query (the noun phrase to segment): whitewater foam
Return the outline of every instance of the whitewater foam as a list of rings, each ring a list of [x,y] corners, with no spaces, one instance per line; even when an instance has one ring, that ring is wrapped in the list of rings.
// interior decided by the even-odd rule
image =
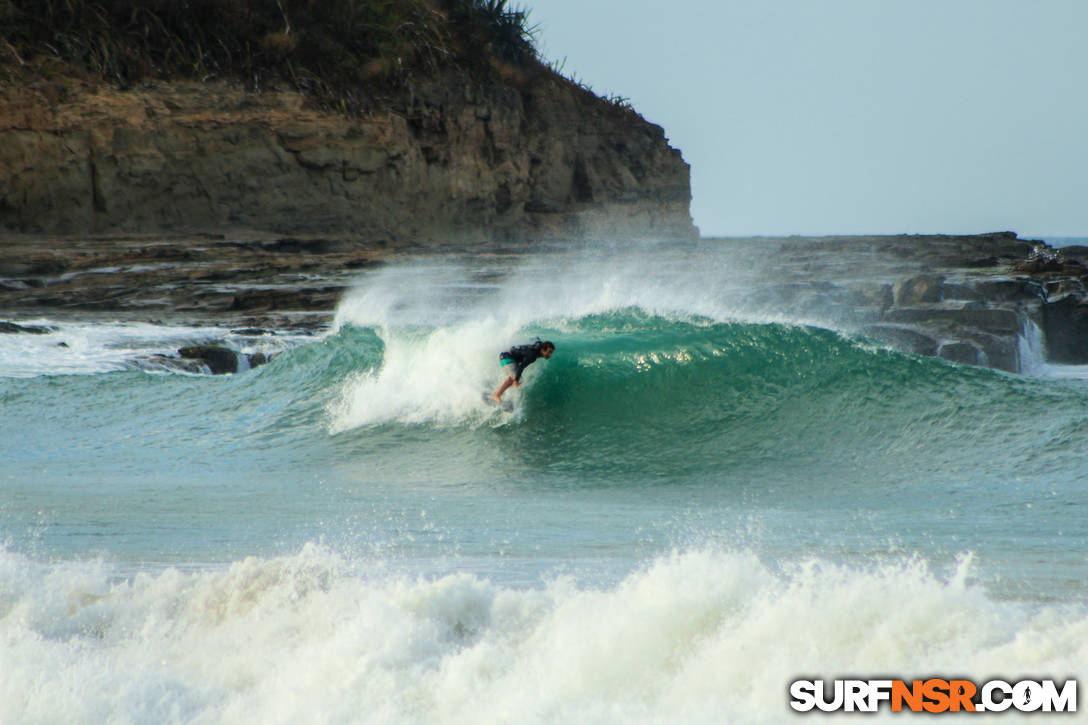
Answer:
[[[649,561],[611,588],[589,588],[561,578],[530,589],[504,587],[470,574],[412,579],[376,574],[373,567],[310,544],[294,556],[239,561],[224,570],[185,574],[173,569],[119,579],[104,561],[43,564],[0,550],[0,711],[2,722],[385,722],[394,723],[583,722],[780,722],[788,716],[787,683],[801,675],[969,673],[974,679],[1044,673],[1059,677],[1083,676],[1088,657],[1088,617],[1082,609],[1037,609],[995,600],[966,581],[970,558],[942,576],[916,558],[857,568],[814,559],[772,570],[752,554],[709,550],[678,552]]]
[[[24,378],[48,375],[85,375],[134,369],[143,361],[158,355],[175,355],[179,347],[224,341],[239,352],[277,352],[311,338],[297,335],[270,336],[255,340],[226,328],[129,322],[85,322],[57,321],[43,318],[34,320],[21,320],[21,324],[49,328],[46,334],[0,334],[0,377]],[[150,371],[167,369],[161,366],[143,365]]]
[[[330,431],[335,433],[354,428],[396,421],[403,423],[460,423],[486,419],[496,415],[496,409],[483,403],[481,393],[495,388],[499,382],[498,351],[494,349],[494,341],[510,338],[509,328],[491,318],[427,331],[403,331],[379,330],[378,334],[384,343],[384,355],[379,367],[358,373],[346,382],[339,397],[330,407]]]

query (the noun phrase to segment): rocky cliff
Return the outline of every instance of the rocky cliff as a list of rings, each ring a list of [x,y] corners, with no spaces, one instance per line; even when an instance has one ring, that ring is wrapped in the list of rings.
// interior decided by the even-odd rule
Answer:
[[[249,92],[236,84],[183,82],[151,84],[125,91],[88,85],[52,102],[32,87],[0,86],[0,232],[68,234],[253,229],[282,233],[346,234],[370,241],[462,241],[583,236],[688,237],[697,235],[690,216],[689,166],[667,142],[662,129],[552,73],[517,87],[509,83],[472,81],[453,74],[431,80],[403,101],[356,116],[308,107],[298,91]]]

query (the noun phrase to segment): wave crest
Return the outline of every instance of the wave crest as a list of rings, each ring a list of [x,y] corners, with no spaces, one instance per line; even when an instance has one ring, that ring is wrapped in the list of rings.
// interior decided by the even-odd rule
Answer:
[[[0,550],[0,634],[7,644],[0,652],[0,716],[4,721],[249,722],[257,721],[499,722],[515,715],[522,722],[778,722],[787,715],[787,682],[804,675],[956,673],[978,679],[1033,671],[1068,677],[1088,675],[1088,616],[1083,610],[1032,609],[995,600],[969,582],[970,559],[946,575],[934,572],[922,559],[906,559],[860,567],[812,559],[772,570],[750,553],[702,549],[654,558],[610,588],[588,588],[556,578],[539,589],[510,588],[467,574],[415,579],[374,575],[322,547],[310,545],[294,556],[239,561],[223,571],[186,574],[173,570],[118,580],[104,562],[46,565]]]

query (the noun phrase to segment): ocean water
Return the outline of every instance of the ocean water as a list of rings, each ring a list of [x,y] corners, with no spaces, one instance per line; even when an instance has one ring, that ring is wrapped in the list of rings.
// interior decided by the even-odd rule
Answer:
[[[1067,236],[1063,237],[1048,236],[1042,238],[1051,246],[1057,248],[1072,246],[1084,246],[1088,245],[1088,237],[1071,237]]]
[[[1014,375],[900,353],[858,335],[841,319],[801,319],[786,305],[755,294],[770,273],[750,249],[702,243],[681,248],[607,244],[523,255],[497,253],[404,259],[364,273],[323,333],[250,337],[221,328],[68,318],[27,320],[59,327],[52,335],[0,337],[0,723],[774,723],[792,720],[787,684],[798,677],[1081,678],[1088,669],[1088,379],[1036,362],[1030,375]],[[180,374],[137,362],[187,343],[217,340],[245,351],[279,352],[270,364],[229,377]],[[509,414],[483,403],[481,393],[499,384],[498,351],[538,336],[556,342],[556,355],[529,368]],[[1044,722],[1048,717],[1005,715],[1001,722]]]

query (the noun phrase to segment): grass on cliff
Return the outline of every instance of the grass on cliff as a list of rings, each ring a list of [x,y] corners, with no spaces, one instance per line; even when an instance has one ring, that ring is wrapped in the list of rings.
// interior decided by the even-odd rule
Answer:
[[[176,79],[237,79],[255,88],[286,81],[326,105],[350,111],[366,106],[363,97],[377,89],[401,89],[450,67],[477,73],[509,72],[520,67],[540,66],[527,11],[499,0],[0,0],[0,81],[15,82],[77,74],[126,87],[141,81]]]

